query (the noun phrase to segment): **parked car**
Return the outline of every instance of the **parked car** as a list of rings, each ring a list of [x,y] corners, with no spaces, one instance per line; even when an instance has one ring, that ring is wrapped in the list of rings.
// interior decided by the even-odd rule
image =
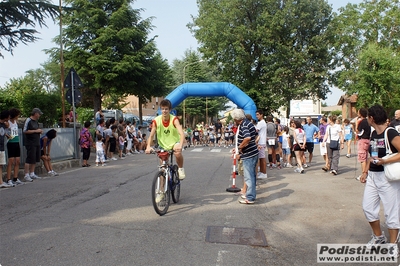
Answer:
[[[123,112],[120,110],[102,110],[102,112],[104,116],[104,120],[106,121],[111,118],[115,118],[117,122],[118,120],[119,122],[119,119],[124,118],[123,116]]]
[[[141,125],[139,117],[135,115],[130,113],[127,113],[123,115],[124,117],[124,121],[130,121],[132,124],[134,120],[136,123],[136,127],[140,126],[144,127],[148,127],[149,126],[149,122],[144,120],[143,119],[143,123]]]

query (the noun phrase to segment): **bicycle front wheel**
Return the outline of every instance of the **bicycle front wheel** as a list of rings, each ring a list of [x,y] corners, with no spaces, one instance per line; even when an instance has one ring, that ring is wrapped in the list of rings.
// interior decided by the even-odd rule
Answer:
[[[172,174],[173,174],[172,179],[173,180],[172,184],[171,193],[172,199],[174,203],[178,203],[180,196],[180,186],[181,186],[178,173],[178,166],[174,164]]]
[[[170,203],[170,189],[168,185],[168,181],[166,179],[165,174],[163,171],[159,171],[155,176],[153,180],[152,187],[152,200],[153,206],[157,214],[161,216],[167,213]],[[167,190],[165,192],[165,186],[168,186]]]

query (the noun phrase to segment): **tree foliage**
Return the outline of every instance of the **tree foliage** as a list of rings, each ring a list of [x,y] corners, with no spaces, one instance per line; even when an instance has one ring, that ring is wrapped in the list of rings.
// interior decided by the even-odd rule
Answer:
[[[331,18],[331,7],[324,0],[283,1],[262,0],[198,0],[199,13],[188,26],[194,34],[200,45],[200,50],[211,65],[220,66],[222,78],[235,84],[250,96],[255,102],[257,106],[273,111],[282,106],[289,107],[289,101],[293,99],[324,98],[329,90],[327,81],[330,67],[331,56],[329,46],[332,36],[327,29]]]
[[[140,9],[134,9],[129,5],[134,1],[130,0],[109,1],[105,0],[96,1],[76,0],[69,0],[70,11],[66,13],[65,22],[66,27],[64,32],[65,46],[65,62],[68,67],[73,66],[85,84],[87,97],[92,97],[95,111],[101,106],[102,97],[109,95],[118,95],[122,97],[129,95],[137,95],[139,99],[148,98],[152,95],[163,95],[168,81],[168,65],[165,60],[162,60],[154,44],[154,40],[147,37],[152,28],[151,19],[140,19]]]
[[[177,87],[184,82],[214,82],[218,81],[217,72],[215,67],[210,66],[202,60],[200,54],[190,50],[186,50],[183,60],[174,60],[172,68],[175,84],[174,88]],[[188,124],[194,126],[195,122],[203,121],[207,123],[217,118],[219,112],[226,109],[226,105],[229,100],[225,97],[208,97],[204,98],[198,97],[189,97],[185,99],[185,103],[182,102],[176,109],[180,115],[183,114],[183,105],[185,105],[185,112]],[[209,117],[209,121],[205,120]]]
[[[40,118],[39,122],[43,123],[45,127],[53,126],[58,121],[61,116],[62,111],[61,108],[61,101],[59,93],[56,91],[48,91],[46,85],[46,79],[43,79],[41,75],[43,74],[41,69],[28,71],[27,73],[23,78],[11,79],[1,90],[0,103],[2,98],[7,100],[6,110],[14,107],[21,110],[22,116],[29,117],[33,108],[37,107],[41,109],[44,114]]]
[[[357,81],[354,87],[354,93],[358,93],[358,106],[369,106],[375,104],[379,104],[386,107],[387,111],[390,113],[400,106],[400,57],[390,48],[384,47],[380,47],[373,42],[360,52],[359,57],[359,67],[355,77]]]
[[[396,63],[398,67],[398,60],[400,53],[400,5],[399,0],[366,0],[357,5],[349,4],[343,8],[339,9],[340,13],[336,15],[332,22],[330,27],[335,34],[335,40],[333,48],[335,49],[334,65],[336,68],[333,77],[334,83],[348,94],[358,94],[359,106],[369,106],[375,103],[380,103],[390,108],[394,108],[399,105],[399,87],[398,70],[395,65]]]
[[[61,105],[61,101],[59,95],[54,94],[50,94],[43,92],[39,93],[27,93],[20,104],[23,116],[29,117],[31,112],[33,108],[39,107],[43,114],[39,119],[39,122],[43,123],[43,127],[52,127],[58,122],[61,115],[62,111],[60,107]]]
[[[20,43],[27,44],[31,42],[34,42],[39,39],[37,36],[38,32],[35,28],[37,24],[41,27],[46,26],[45,19],[49,17],[53,19],[58,15],[58,6],[53,5],[49,0],[38,0],[32,1],[28,0],[24,1],[8,0],[10,1],[0,1],[0,51],[4,50],[12,54],[15,47]],[[1,51],[0,56],[2,56]]]

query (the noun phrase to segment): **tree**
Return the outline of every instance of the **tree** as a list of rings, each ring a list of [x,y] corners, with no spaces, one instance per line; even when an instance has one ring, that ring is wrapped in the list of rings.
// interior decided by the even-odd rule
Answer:
[[[199,16],[193,18],[193,23],[188,25],[200,44],[200,51],[212,66],[220,66],[222,78],[235,84],[250,96],[260,108],[273,111],[284,105],[288,108],[290,100],[295,99],[325,98],[329,90],[327,81],[330,67],[331,55],[328,48],[332,37],[327,29],[331,18],[331,8],[324,0],[284,1],[262,0],[198,0]]]
[[[11,79],[9,83],[6,83],[4,87],[1,91],[1,95],[7,100],[8,104],[7,109],[12,107],[19,108],[23,116],[29,117],[33,108],[37,107],[41,109],[44,114],[41,117],[39,121],[43,123],[45,126],[53,126],[58,119],[60,118],[62,113],[60,96],[58,91],[48,91],[46,85],[47,85],[46,80],[42,78],[43,71],[40,69],[28,71],[24,77],[15,79]]]
[[[400,106],[400,61],[399,54],[389,47],[380,47],[373,42],[360,52],[359,57],[359,66],[358,70],[355,74],[356,83],[353,90],[350,91],[358,94],[358,99],[357,104],[360,106],[370,106],[374,104],[379,104],[385,107],[389,114]]]
[[[154,39],[148,39],[148,34],[152,27],[150,19],[141,20],[140,9],[134,9],[129,5],[134,1],[130,0],[109,1],[105,0],[96,1],[74,0],[67,1],[71,6],[71,11],[66,14],[64,22],[66,26],[64,33],[65,45],[65,64],[69,67],[73,66],[81,78],[86,88],[82,89],[85,95],[93,100],[94,110],[98,109],[101,105],[103,96],[112,95],[119,95],[123,97],[130,95],[137,95],[140,101],[153,95],[162,94],[166,87],[168,71],[166,70],[168,66],[160,57],[154,43]]]
[[[382,0],[376,1],[367,0],[357,5],[349,3],[346,7],[339,9],[340,13],[335,16],[330,26],[335,35],[335,41],[333,45],[335,53],[334,60],[335,72],[333,76],[333,83],[348,94],[358,94],[359,106],[365,107],[381,101],[380,97],[399,95],[398,86],[399,88],[398,69],[395,75],[395,66],[391,63],[398,62],[400,47],[400,5],[399,0]],[[390,108],[398,107],[398,97],[394,97],[389,101],[382,101],[384,105]],[[374,95],[372,94],[379,91],[384,93],[389,92],[385,95]],[[379,58],[379,56],[389,56],[388,60],[385,58]],[[395,79],[388,81],[389,76]]]
[[[215,67],[211,67],[201,59],[200,54],[190,50],[187,50],[183,60],[174,60],[172,68],[175,83],[175,87],[177,87],[184,82],[213,82],[218,81]],[[226,105],[229,100],[225,97],[209,97],[205,98],[195,97],[189,97],[185,99],[185,111],[187,123],[193,125],[198,121],[211,122],[206,120],[207,117],[211,119],[218,116],[219,111],[226,109]],[[175,108],[179,114],[183,114],[183,102]]]
[[[53,19],[58,15],[58,6],[53,5],[50,1],[44,0],[38,0],[32,1],[28,0],[24,1],[9,0],[9,1],[0,1],[0,50],[4,50],[12,54],[15,47],[21,42],[24,44],[34,42],[39,39],[36,35],[39,32],[35,30],[36,23],[41,27],[46,26],[45,19],[49,17]],[[2,56],[1,51],[0,56]]]

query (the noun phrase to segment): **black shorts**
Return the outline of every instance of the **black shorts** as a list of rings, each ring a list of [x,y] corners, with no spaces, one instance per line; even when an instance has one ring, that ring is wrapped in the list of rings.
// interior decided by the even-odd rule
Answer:
[[[35,164],[38,162],[40,162],[40,145],[27,145],[26,148],[27,153],[26,162],[28,164]]]
[[[301,149],[299,144],[294,144],[293,149],[295,151],[304,151],[307,149]]]
[[[20,157],[21,152],[20,151],[20,147],[19,142],[8,142],[7,145],[8,154],[8,158],[15,158]]]
[[[312,142],[306,142],[306,149],[309,153],[313,153],[314,147],[314,143]]]
[[[109,146],[110,144],[109,148],[109,152],[115,152],[116,148],[116,139],[114,138],[110,138],[109,141]]]
[[[84,160],[88,160],[90,156],[90,148],[82,148],[82,159]]]
[[[200,140],[199,136],[194,136],[194,140],[200,141]]]

